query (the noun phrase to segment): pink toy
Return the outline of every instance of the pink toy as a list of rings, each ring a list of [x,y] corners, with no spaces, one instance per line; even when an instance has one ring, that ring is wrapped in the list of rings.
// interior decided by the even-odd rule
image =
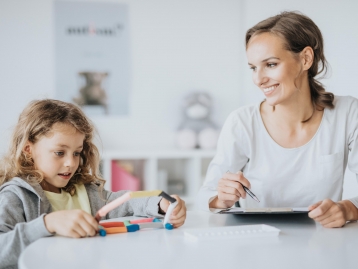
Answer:
[[[118,165],[116,161],[112,161],[111,165],[112,173],[112,191],[126,190],[137,191],[140,189],[140,180],[129,173],[119,165]]]

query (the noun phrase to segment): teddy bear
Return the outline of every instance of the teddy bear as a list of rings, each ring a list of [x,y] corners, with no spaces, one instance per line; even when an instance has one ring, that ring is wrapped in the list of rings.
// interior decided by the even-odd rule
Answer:
[[[212,108],[212,100],[209,94],[205,92],[192,92],[185,97],[183,101],[183,119],[178,129],[176,137],[176,142],[178,147],[184,149],[191,149],[195,148],[208,149],[212,149],[216,147],[219,132],[217,127],[210,117]]]
[[[105,91],[101,85],[102,81],[108,76],[108,73],[92,72],[80,72],[79,75],[84,77],[86,81],[86,85],[80,89],[79,93],[81,94],[77,97],[73,98],[74,102],[81,106],[88,105],[97,105],[102,106],[106,115],[108,112],[107,96]]]

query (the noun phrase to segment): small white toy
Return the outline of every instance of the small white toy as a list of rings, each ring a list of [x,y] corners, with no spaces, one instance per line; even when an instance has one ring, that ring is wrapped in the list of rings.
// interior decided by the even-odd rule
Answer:
[[[202,148],[203,149],[212,149],[216,147],[219,132],[214,122],[210,119],[212,107],[212,102],[211,98],[209,94],[204,92],[194,92],[185,97],[183,104],[183,114],[184,118],[178,129],[178,132],[176,138],[176,142],[178,147],[184,149]]]

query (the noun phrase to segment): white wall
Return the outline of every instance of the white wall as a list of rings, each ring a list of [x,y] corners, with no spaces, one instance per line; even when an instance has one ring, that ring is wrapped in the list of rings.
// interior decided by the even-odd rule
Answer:
[[[107,120],[97,121],[99,128],[108,130],[102,136],[105,144],[117,147],[173,147],[174,131],[180,122],[181,112],[179,106],[183,96],[188,90],[199,89],[210,91],[215,101],[215,118],[216,122],[222,122],[231,110],[239,104],[240,97],[239,84],[239,35],[241,23],[240,18],[240,1],[227,1],[224,6],[220,1],[193,0],[177,1],[169,1],[157,0],[155,1],[130,1],[130,13],[132,56],[132,90],[131,117],[117,121],[110,129],[106,126]],[[113,135],[119,139],[114,140]]]
[[[307,0],[230,0],[220,1],[198,0],[178,0],[174,1],[158,0],[119,0],[111,2],[120,2],[129,4],[131,56],[131,83],[130,117],[112,118],[95,121],[103,141],[104,148],[164,148],[173,146],[175,128],[180,124],[180,115],[179,104],[186,91],[197,89],[207,90],[212,93],[215,103],[214,119],[221,124],[230,111],[242,105],[254,102],[263,98],[251,81],[251,74],[247,66],[244,45],[244,31],[259,21],[284,10],[299,10],[311,17],[321,29],[325,39],[326,56],[332,67],[332,76],[324,82],[328,90],[341,95],[352,95],[357,97],[355,79],[357,75],[358,43],[358,26],[356,16],[358,9],[358,2],[346,0],[342,1],[326,0],[313,1]],[[34,98],[55,97],[54,66],[53,0],[1,0],[0,5],[0,145],[0,153],[5,151],[10,130],[26,103]],[[352,174],[347,174],[347,192],[357,193],[357,186]]]
[[[131,59],[131,83],[130,116],[126,117],[95,120],[105,148],[162,148],[173,147],[175,130],[181,122],[180,102],[184,94],[191,90],[208,90],[215,101],[214,119],[220,125],[229,113],[240,104],[240,90],[239,67],[240,63],[239,54],[242,45],[240,13],[240,1],[228,0],[223,4],[219,1],[195,0],[166,1],[162,0],[141,1],[137,0],[115,1],[129,4]],[[21,1],[3,0],[0,3],[0,34],[2,41],[0,45],[0,88],[2,93],[0,111],[0,151],[5,149],[5,143],[9,128],[15,124],[17,116],[28,101],[34,98],[55,97],[53,48],[54,44],[52,1],[44,0]]]
[[[0,152],[5,150],[7,143],[10,128],[16,123],[18,115],[29,101],[35,98],[52,97],[54,93],[54,77],[53,68],[54,64],[53,51],[53,41],[51,2],[46,0],[26,1],[21,1],[1,0],[0,5],[0,90],[1,95],[0,100]]]

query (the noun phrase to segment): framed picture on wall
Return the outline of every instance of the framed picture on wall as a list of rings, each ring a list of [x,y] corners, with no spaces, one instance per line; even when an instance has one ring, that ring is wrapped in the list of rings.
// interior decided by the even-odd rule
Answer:
[[[88,116],[106,116],[127,115],[129,110],[129,93],[130,89],[129,50],[128,7],[124,4],[112,3],[56,1],[54,5],[55,22],[56,98],[80,105]]]

